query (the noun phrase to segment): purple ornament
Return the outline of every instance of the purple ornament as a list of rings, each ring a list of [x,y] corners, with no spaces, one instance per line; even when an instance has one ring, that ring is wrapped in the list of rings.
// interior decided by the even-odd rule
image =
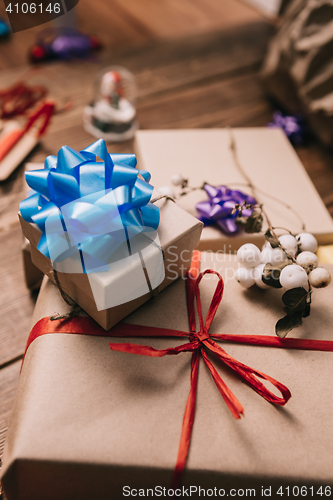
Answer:
[[[236,204],[241,205],[244,201],[248,204],[254,205],[258,204],[255,198],[239,190],[232,190],[223,185],[215,187],[205,183],[204,189],[208,196],[208,200],[196,204],[196,208],[198,212],[199,218],[206,226],[214,224],[217,224],[226,234],[231,235],[238,233],[242,228],[235,223],[238,214],[237,210],[234,214],[232,212]],[[253,210],[251,209],[243,209],[242,214],[246,217],[250,216]]]
[[[70,28],[61,28],[57,29],[53,29],[43,30],[39,35],[37,42],[38,46],[42,47],[49,58],[56,59],[69,60],[77,58],[84,58],[90,56],[93,49],[93,43],[91,37],[77,30]]]
[[[70,33],[57,36],[50,45],[50,49],[58,58],[63,59],[68,59],[85,57],[91,51],[92,47],[91,41],[89,37],[85,35],[76,32],[74,33]]]

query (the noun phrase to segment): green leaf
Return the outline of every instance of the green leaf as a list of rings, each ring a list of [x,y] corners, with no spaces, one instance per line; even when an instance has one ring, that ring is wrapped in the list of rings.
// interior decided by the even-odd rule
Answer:
[[[244,217],[238,216],[235,220],[236,225],[242,226],[246,226],[248,217]]]
[[[253,211],[251,215],[248,217],[247,222],[245,226],[245,232],[250,233],[257,233],[261,231],[263,222],[263,217],[261,213],[262,212],[259,212]]]
[[[279,279],[281,271],[279,268],[268,263],[268,264],[265,265],[263,272],[262,280],[265,284],[274,288],[282,288]]]
[[[305,308],[303,312],[303,316],[304,318],[309,316],[310,314],[310,303],[307,303]]]
[[[294,308],[296,307],[307,297],[308,293],[303,287],[298,287],[296,288],[290,289],[285,292],[282,297],[283,302],[287,307]]]
[[[301,326],[302,322],[302,313],[299,312],[291,316],[289,315],[288,315],[282,318],[276,323],[275,328],[276,334],[281,338],[283,338],[294,328]]]
[[[265,239],[271,244],[272,248],[277,248],[280,246],[280,242],[279,242],[278,238],[273,235],[270,229],[268,229],[265,234]]]

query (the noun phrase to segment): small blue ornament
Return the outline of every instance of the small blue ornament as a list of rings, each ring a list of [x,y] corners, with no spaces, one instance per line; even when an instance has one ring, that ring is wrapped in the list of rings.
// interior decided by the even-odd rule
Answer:
[[[2,18],[0,18],[0,39],[8,38],[11,32],[11,30],[9,24]]]

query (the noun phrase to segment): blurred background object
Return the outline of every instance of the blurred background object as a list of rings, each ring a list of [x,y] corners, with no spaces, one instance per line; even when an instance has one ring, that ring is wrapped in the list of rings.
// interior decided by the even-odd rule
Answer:
[[[303,113],[312,129],[324,144],[333,146],[333,0],[293,0],[287,7],[278,32],[270,44],[267,56],[263,65],[262,76],[263,82],[268,95],[272,97],[290,113]]]
[[[0,18],[0,41],[6,39],[10,36],[11,32],[10,27],[8,23],[4,18]]]
[[[64,60],[83,59],[91,56],[94,51],[98,50],[103,46],[97,37],[87,35],[73,28],[65,27],[60,27],[43,30],[38,34],[36,41],[29,54],[29,58],[32,63],[39,63],[57,59]]]
[[[136,85],[134,76],[128,69],[118,66],[114,66],[103,70],[97,77],[94,86],[95,93],[93,102],[89,105],[85,107],[83,117],[85,130],[93,136],[97,138],[101,138],[108,142],[122,142],[133,138],[134,134],[138,127],[136,119],[136,111],[135,107],[137,95]]]
[[[278,14],[280,10],[282,3],[281,5],[281,0],[245,0],[247,3],[251,5],[257,9],[265,15],[269,17],[276,17]]]
[[[307,124],[303,116],[298,114],[294,115],[290,115],[284,114],[280,111],[273,112],[273,118],[271,122],[267,126],[271,128],[281,128],[289,139],[292,144],[296,146],[306,144],[311,137],[311,135]]]
[[[163,39],[172,39],[232,28],[251,22],[257,21],[262,18],[253,8],[239,0],[179,0],[145,0],[141,1],[131,0],[80,0],[77,6],[64,16],[59,17],[52,22],[24,31],[16,33],[14,37],[2,47],[0,55],[0,69],[16,67],[27,63],[28,51],[34,44],[38,33],[42,30],[57,27],[74,27],[87,34],[97,36],[105,46],[106,50],[118,51],[140,46],[152,40]],[[0,16],[7,20],[4,3],[0,1]]]

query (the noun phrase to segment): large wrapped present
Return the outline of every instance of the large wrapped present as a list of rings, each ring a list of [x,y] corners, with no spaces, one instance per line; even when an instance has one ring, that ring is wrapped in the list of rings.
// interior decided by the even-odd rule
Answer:
[[[314,234],[320,244],[333,243],[333,222],[331,217],[292,146],[281,129],[261,128],[236,128],[231,131],[226,129],[176,130],[141,130],[136,132],[135,147],[139,167],[147,169],[151,174],[153,183],[156,188],[170,186],[179,197],[180,189],[172,186],[170,180],[173,175],[180,174],[184,179],[188,179],[191,187],[199,188],[205,183],[214,187],[224,185],[231,189],[231,193],[227,192],[227,196],[211,189],[191,191],[188,195],[178,198],[177,203],[194,216],[205,216],[207,225],[203,230],[199,249],[226,252],[237,250],[242,244],[250,242],[260,245],[264,242],[263,234],[248,234],[234,226],[228,231],[228,223],[232,224],[235,214],[218,209],[220,205],[225,207],[223,201],[234,194],[235,202],[239,201],[239,190],[248,195],[252,195],[251,189],[246,185],[249,179],[257,189],[256,194],[257,201],[264,204],[265,210],[274,226],[285,228],[295,234],[303,232],[302,221],[306,224],[306,231]],[[232,135],[235,145],[237,158],[236,162],[230,145]],[[209,210],[201,202],[211,206]],[[199,203],[200,213],[195,209]],[[237,160],[241,167],[241,171],[237,165]]]
[[[109,155],[104,141],[98,141],[79,153],[67,147],[61,148],[57,157],[47,157],[45,168],[26,172],[27,183],[33,190],[20,206],[20,220],[24,235],[30,242],[32,263],[58,285],[62,292],[80,306],[107,330],[188,270],[191,262],[192,251],[198,244],[203,224],[171,201],[160,197],[149,183],[149,172],[135,169],[136,159],[134,155]]]
[[[247,496],[279,498],[283,496],[329,496],[333,482],[332,462],[333,436],[332,351],[332,320],[333,287],[317,291],[311,314],[304,324],[293,332],[293,338],[281,339],[274,336],[274,325],[281,312],[276,289],[241,291],[232,276],[238,264],[227,255],[207,253],[202,255],[201,271],[208,269],[207,274],[196,276],[197,265],[193,267],[190,279],[177,281],[107,333],[88,317],[51,321],[47,318],[56,312],[66,314],[69,310],[55,286],[45,278],[38,300],[33,320],[34,326],[26,353],[4,453],[2,479],[8,500],[105,500],[129,496],[162,497]],[[224,277],[224,294],[222,280],[215,271]],[[198,308],[194,309],[196,295]]]

